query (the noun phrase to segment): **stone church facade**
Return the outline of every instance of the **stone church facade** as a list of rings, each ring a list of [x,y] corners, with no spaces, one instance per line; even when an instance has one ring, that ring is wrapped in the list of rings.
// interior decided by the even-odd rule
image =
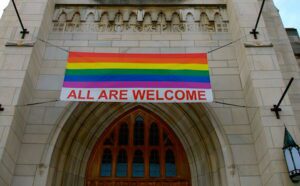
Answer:
[[[282,150],[285,124],[297,143],[300,143],[300,75],[299,68],[277,10],[271,0],[267,0],[258,29],[259,33],[257,41],[249,33],[254,27],[261,4],[259,0],[153,0],[149,1],[85,0],[15,0],[24,24],[30,33],[21,41],[20,28],[12,3],[7,7],[0,22],[0,103],[4,109],[0,114],[0,186],[29,186],[140,185],[242,186],[283,186],[298,185],[290,181]],[[215,103],[189,104],[111,103],[84,103],[56,101],[59,97],[62,84],[68,51],[127,53],[182,53],[207,52],[231,42],[232,44],[208,54],[209,65],[214,96],[215,101],[239,105],[233,106]],[[131,131],[135,131],[133,123],[145,122],[145,138],[151,136],[151,131],[157,131],[157,139],[139,148],[129,145],[137,143]],[[279,120],[270,109],[278,102],[291,76],[296,79],[283,102]],[[143,171],[134,172],[135,165],[146,161]],[[124,137],[129,139],[128,143],[120,145],[117,140]],[[119,172],[117,167],[128,160],[128,165]],[[128,123],[128,128],[122,128],[122,123]],[[158,170],[151,163],[161,166]],[[152,179],[151,175],[155,177],[159,172],[158,179]],[[157,144],[157,149],[149,144]]]

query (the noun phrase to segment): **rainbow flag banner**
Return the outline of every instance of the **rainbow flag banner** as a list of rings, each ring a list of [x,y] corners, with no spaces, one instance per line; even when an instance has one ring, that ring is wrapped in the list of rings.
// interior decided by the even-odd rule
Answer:
[[[70,52],[66,69],[64,81],[61,94],[61,100],[70,101],[116,102],[212,102],[213,98],[207,60],[207,55],[203,53],[177,54],[132,54],[102,53]]]

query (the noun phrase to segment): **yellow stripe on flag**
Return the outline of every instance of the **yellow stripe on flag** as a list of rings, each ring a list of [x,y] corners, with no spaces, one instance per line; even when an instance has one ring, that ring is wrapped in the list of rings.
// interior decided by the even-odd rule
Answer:
[[[174,70],[208,70],[208,65],[206,64],[150,64],[130,63],[68,63],[67,65],[67,69],[155,69]]]

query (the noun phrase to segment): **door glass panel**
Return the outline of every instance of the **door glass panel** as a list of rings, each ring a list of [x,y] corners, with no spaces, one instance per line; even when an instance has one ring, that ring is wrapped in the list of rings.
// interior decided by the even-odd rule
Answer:
[[[173,152],[174,151],[168,150],[167,149],[166,156],[166,176],[168,177],[172,177],[176,176],[176,169],[175,158]]]
[[[102,157],[101,169],[100,174],[102,176],[111,176],[112,168],[112,155],[110,150],[109,149],[105,149]]]
[[[144,163],[143,152],[139,150],[137,150],[137,152],[136,150],[134,154],[133,165],[133,177],[143,177],[144,175]]]
[[[125,150],[120,150],[118,155],[117,164],[117,170],[116,175],[119,177],[123,177],[127,176],[127,166],[128,168],[127,161],[127,154]]]
[[[150,177],[160,177],[160,167],[159,152],[157,150],[153,150],[151,151],[150,160]]]

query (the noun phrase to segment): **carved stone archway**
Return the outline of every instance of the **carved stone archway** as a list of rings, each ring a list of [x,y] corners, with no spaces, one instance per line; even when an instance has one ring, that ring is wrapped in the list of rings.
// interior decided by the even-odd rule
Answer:
[[[55,146],[47,152],[50,161],[47,185],[66,185],[83,186],[84,184],[88,160],[94,146],[101,135],[110,124],[117,118],[123,114],[136,107],[141,107],[154,113],[162,119],[174,132],[182,144],[188,159],[191,175],[191,181],[193,186],[204,185],[213,186],[229,185],[236,181],[230,179],[228,167],[231,165],[232,161],[230,150],[226,144],[226,140],[222,134],[222,129],[210,121],[211,116],[208,111],[203,105],[195,104],[131,104],[109,103],[81,103],[76,106],[67,120],[62,125],[61,130],[59,126],[53,136],[57,135],[57,139],[53,139]]]

